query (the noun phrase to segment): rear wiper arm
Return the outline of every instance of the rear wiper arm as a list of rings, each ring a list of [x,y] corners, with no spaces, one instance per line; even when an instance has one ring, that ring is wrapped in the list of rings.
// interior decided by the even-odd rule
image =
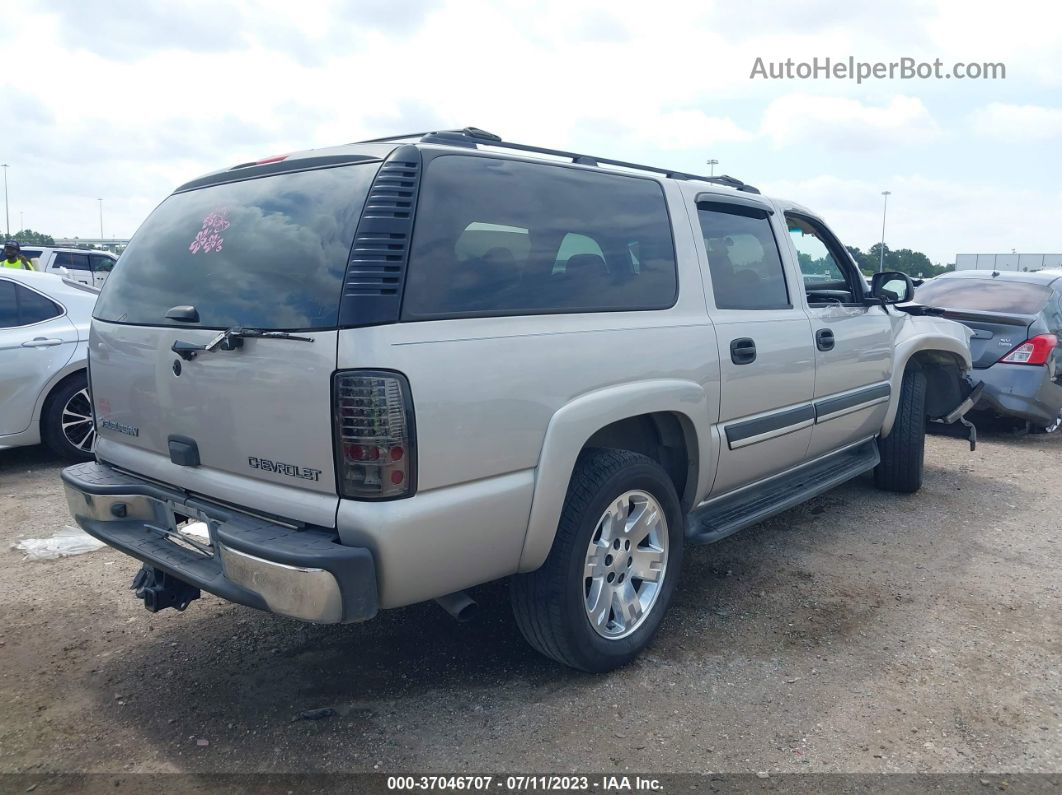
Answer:
[[[244,338],[273,338],[286,339],[313,343],[315,338],[296,335],[289,332],[239,327],[233,327],[222,332],[206,344],[199,345],[178,340],[173,343],[171,350],[185,360],[190,361],[200,352],[211,352],[218,350],[231,351],[242,347]]]

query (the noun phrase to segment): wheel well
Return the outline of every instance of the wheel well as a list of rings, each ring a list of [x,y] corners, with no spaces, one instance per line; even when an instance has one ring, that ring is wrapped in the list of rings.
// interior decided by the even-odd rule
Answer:
[[[949,352],[928,350],[915,353],[908,362],[907,369],[918,368],[926,375],[926,414],[931,417],[942,416],[956,407],[964,399],[963,388],[963,362],[959,357]]]
[[[695,493],[698,473],[698,449],[693,427],[688,418],[674,412],[655,412],[626,418],[612,423],[595,432],[585,444],[584,448],[592,447],[628,450],[645,455],[658,462],[667,473],[674,484],[683,509],[689,511]]]

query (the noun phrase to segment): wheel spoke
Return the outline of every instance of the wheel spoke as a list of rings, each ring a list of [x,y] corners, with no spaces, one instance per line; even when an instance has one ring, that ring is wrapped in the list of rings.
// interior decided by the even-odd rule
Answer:
[[[647,547],[639,547],[630,551],[633,562],[630,572],[631,577],[647,582],[657,583],[663,570],[664,562],[664,551],[659,548],[651,546]]]
[[[605,583],[604,580],[595,580],[592,584],[586,603],[588,616],[593,626],[600,631],[604,630],[607,625],[613,601],[613,588]]]
[[[83,425],[86,423],[91,423],[91,418],[85,418],[67,422],[63,422],[62,426],[64,430],[73,427]]]
[[[85,444],[89,439],[95,431],[90,427],[86,432],[80,439],[80,441],[76,441],[72,438],[70,439],[74,446],[80,449],[86,449]]]
[[[602,548],[596,554],[588,555],[585,564],[585,569],[584,578],[601,578],[606,574],[604,560],[604,548]]]
[[[637,545],[648,536],[657,524],[658,514],[656,508],[647,502],[638,506],[635,513],[631,514],[631,521],[629,521],[627,534],[633,545]]]
[[[621,585],[613,590],[613,608],[617,619],[625,628],[634,625],[642,615],[642,607],[638,595],[628,579]]]

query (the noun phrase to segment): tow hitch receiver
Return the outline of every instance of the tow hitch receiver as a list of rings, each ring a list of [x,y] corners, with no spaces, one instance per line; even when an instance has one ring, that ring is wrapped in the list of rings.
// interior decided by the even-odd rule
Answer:
[[[135,591],[136,597],[143,600],[145,608],[152,613],[171,607],[181,611],[185,610],[191,601],[200,598],[201,590],[158,569],[145,564],[134,578],[131,589]]]

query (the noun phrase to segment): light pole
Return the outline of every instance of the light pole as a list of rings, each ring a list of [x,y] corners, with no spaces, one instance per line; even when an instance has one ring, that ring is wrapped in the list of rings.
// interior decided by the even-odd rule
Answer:
[[[720,162],[716,159],[710,159],[705,162],[710,166],[710,176],[714,177],[714,167]]]
[[[9,215],[8,192],[8,183],[7,176],[9,165],[5,163],[0,164],[4,172],[4,189],[5,211],[5,222],[6,236],[10,238],[10,222]]]
[[[103,245],[104,231],[102,205],[102,198],[98,198],[97,200],[99,204],[99,212],[100,234],[100,241],[101,249]]]
[[[887,207],[887,199],[891,192],[887,190],[882,192],[884,198],[883,211],[882,234],[880,251],[879,272],[883,271],[885,248],[885,227]]]

